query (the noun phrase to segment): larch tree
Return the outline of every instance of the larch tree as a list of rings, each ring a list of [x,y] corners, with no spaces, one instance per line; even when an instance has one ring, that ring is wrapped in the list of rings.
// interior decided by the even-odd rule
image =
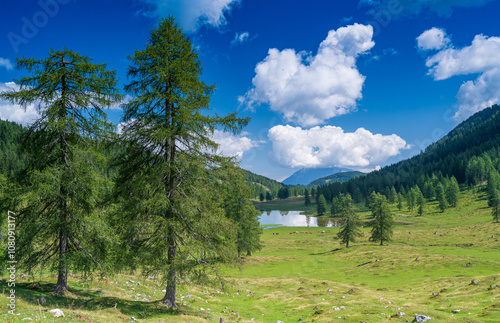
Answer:
[[[211,282],[224,284],[224,280],[218,273],[216,265],[220,262],[235,263],[237,259],[235,242],[237,233],[234,224],[225,215],[223,204],[224,182],[227,178],[226,166],[234,163],[233,159],[217,155],[218,146],[211,138],[216,129],[237,133],[248,123],[248,119],[238,118],[235,113],[224,116],[208,113],[210,98],[216,86],[201,82],[202,67],[197,54],[189,39],[178,26],[172,16],[161,20],[151,34],[145,49],[136,51],[129,59],[128,77],[130,81],[124,88],[133,98],[124,108],[122,141],[123,153],[115,162],[120,168],[114,191],[121,202],[126,221],[116,222],[121,228],[122,236],[128,239],[128,255],[148,271],[155,271],[161,274],[166,284],[166,292],[161,302],[168,307],[176,307],[176,287],[179,280],[185,278],[203,283]]]
[[[106,65],[92,63],[92,58],[64,49],[56,51],[51,50],[46,59],[17,59],[17,68],[31,74],[16,81],[20,90],[0,93],[0,98],[25,106],[33,104],[37,107],[40,116],[30,126],[22,146],[28,157],[27,166],[27,202],[22,204],[18,217],[19,235],[16,254],[21,257],[20,262],[30,269],[38,265],[46,266],[50,265],[59,273],[54,291],[59,294],[68,291],[67,276],[68,269],[80,270],[88,272],[101,269],[106,255],[106,227],[95,211],[101,189],[101,179],[96,171],[103,159],[96,149],[103,137],[107,137],[112,129],[103,109],[121,100],[117,86],[116,72],[106,70]]]
[[[494,195],[492,199],[492,216],[496,223],[499,223],[500,217],[500,192],[497,190],[495,190]]]
[[[459,200],[460,190],[458,183],[455,177],[453,175],[450,180],[446,186],[446,190],[445,192],[447,201],[450,206],[455,207],[457,206]]]
[[[375,241],[380,240],[380,245],[383,245],[383,241],[389,241],[392,236],[394,221],[392,217],[392,212],[384,195],[376,194],[370,206],[370,209],[372,213],[373,220],[370,223],[371,228],[372,226],[370,241]]]
[[[304,193],[305,205],[307,206],[311,204],[311,202],[309,192],[308,188],[307,190],[306,188]]]
[[[350,247],[349,246],[349,242],[355,242],[356,238],[362,235],[360,229],[361,222],[359,218],[354,211],[352,205],[352,199],[350,194],[346,194],[342,200],[341,213],[341,218],[342,226],[337,236],[341,242],[346,244],[346,248]]]
[[[442,184],[440,183],[438,183],[436,187],[436,198],[438,202],[439,208],[441,211],[442,213],[448,206],[448,205],[444,188]]]
[[[397,196],[397,207],[399,211],[402,211],[403,207],[403,195],[400,193],[398,193]]]
[[[236,168],[228,168],[227,171],[228,174],[226,184],[226,196],[224,200],[225,216],[233,221],[237,226],[237,236],[236,245],[238,257],[245,251],[248,256],[253,252],[261,249],[262,245],[260,238],[262,231],[258,219],[261,213],[255,208],[250,200],[251,191],[246,185],[240,169]]]
[[[318,216],[321,216],[325,214],[326,210],[326,200],[322,193],[320,195],[317,202],[317,212]]]

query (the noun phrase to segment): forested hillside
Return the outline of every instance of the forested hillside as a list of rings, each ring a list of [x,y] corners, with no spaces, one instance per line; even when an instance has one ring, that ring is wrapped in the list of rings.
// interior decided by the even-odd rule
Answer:
[[[10,177],[18,170],[23,167],[25,160],[24,156],[20,152],[20,144],[22,137],[26,130],[21,125],[8,121],[0,120],[0,174],[6,177]]]
[[[265,196],[268,192],[273,198],[277,196],[278,192],[284,185],[281,183],[261,175],[255,174],[247,170],[243,170],[247,186],[249,186],[252,190],[252,198],[258,198],[262,194]]]
[[[349,180],[355,177],[364,175],[366,174],[358,171],[353,171],[351,172],[344,172],[338,173],[320,178],[315,180],[308,184],[309,187],[314,187],[327,184],[329,183],[338,182],[344,182]]]
[[[467,183],[474,184],[482,180],[486,180],[492,169],[498,170],[500,166],[500,106],[496,105],[477,113],[459,125],[447,135],[437,142],[431,145],[422,153],[409,159],[383,168],[361,177],[357,177],[345,183],[332,183],[318,188],[319,194],[324,194],[327,200],[342,193],[350,193],[355,199],[368,196],[372,190],[385,194],[394,187],[397,192],[405,194],[413,187],[417,186],[425,194],[425,184],[441,182],[446,178],[455,178],[459,184]]]

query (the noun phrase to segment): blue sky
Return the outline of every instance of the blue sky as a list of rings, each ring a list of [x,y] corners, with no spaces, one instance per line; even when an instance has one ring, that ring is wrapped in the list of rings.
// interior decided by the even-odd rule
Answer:
[[[0,16],[0,91],[18,88],[12,81],[23,74],[14,69],[16,57],[45,58],[49,50],[65,47],[92,57],[96,63],[108,63],[108,67],[117,71],[121,86],[126,85],[127,56],[145,47],[150,31],[161,18],[169,14],[174,15],[197,49],[204,68],[203,81],[218,85],[211,103],[212,110],[219,113],[238,111],[243,116],[250,116],[253,120],[239,137],[216,131],[214,138],[221,146],[221,153],[238,156],[242,167],[280,181],[302,167],[337,167],[370,170],[410,157],[441,137],[473,113],[500,101],[500,27],[497,23],[500,1],[484,0],[340,0],[336,1],[184,0],[40,0],[23,0],[4,3]],[[0,118],[27,124],[36,117],[35,106],[28,106],[25,112],[21,107],[0,101]],[[108,111],[110,121],[120,124],[121,109],[115,108]]]

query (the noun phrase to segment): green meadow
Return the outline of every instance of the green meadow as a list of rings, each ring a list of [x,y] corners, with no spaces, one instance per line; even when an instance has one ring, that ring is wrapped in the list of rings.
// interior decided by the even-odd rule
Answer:
[[[56,282],[55,276],[37,275],[32,279],[17,279],[16,292],[16,317],[7,313],[8,289],[5,275],[0,283],[2,292],[0,322],[26,322],[26,318],[39,322],[132,322],[131,317],[141,322],[219,322],[221,317],[227,322],[384,322],[412,322],[415,314],[427,315],[435,322],[500,322],[500,224],[493,222],[482,188],[463,190],[458,206],[441,213],[435,202],[428,204],[427,212],[423,216],[393,209],[396,225],[392,241],[383,246],[369,241],[370,228],[363,228],[363,235],[347,249],[336,240],[337,228],[307,228],[275,227],[264,231],[262,238],[264,245],[262,250],[244,258],[242,268],[224,268],[223,273],[230,281],[226,291],[183,283],[178,288],[179,309],[169,310],[157,302],[163,295],[163,287],[152,277],[145,277],[138,272],[105,277],[86,278],[77,274],[70,278],[69,292],[63,297],[50,293]],[[65,318],[56,318],[48,311],[57,307],[64,312]],[[369,211],[359,211],[365,220],[369,220]],[[301,203],[291,199],[291,203],[299,209]],[[44,306],[39,302],[42,296],[47,300]]]

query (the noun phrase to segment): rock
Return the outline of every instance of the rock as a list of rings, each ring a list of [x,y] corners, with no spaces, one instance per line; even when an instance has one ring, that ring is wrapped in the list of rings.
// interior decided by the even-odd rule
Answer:
[[[54,317],[65,317],[64,313],[59,309],[55,309],[48,311],[54,315]]]
[[[415,314],[415,321],[418,323],[427,322],[425,321],[430,321],[431,319],[430,317],[423,315]]]
[[[130,320],[134,322],[135,322],[138,320],[134,317],[130,317]]]
[[[332,289],[330,288],[326,291],[331,292],[332,292]]]
[[[405,314],[404,312],[399,312],[398,310],[397,314],[398,318],[402,318]]]
[[[225,322],[224,318],[221,317],[219,323],[224,323]]]
[[[40,299],[40,303],[43,305],[47,304],[46,303],[46,299],[42,296]]]
[[[459,313],[461,311],[459,310],[454,310],[451,312],[455,313]]]
[[[471,283],[469,284],[473,285],[477,285],[478,284],[475,280],[471,280]]]
[[[148,302],[150,301],[146,298],[143,298],[142,301],[144,302]]]
[[[283,321],[279,320],[275,323],[285,323]]]
[[[419,257],[418,256],[415,260],[415,261],[419,261]]]

